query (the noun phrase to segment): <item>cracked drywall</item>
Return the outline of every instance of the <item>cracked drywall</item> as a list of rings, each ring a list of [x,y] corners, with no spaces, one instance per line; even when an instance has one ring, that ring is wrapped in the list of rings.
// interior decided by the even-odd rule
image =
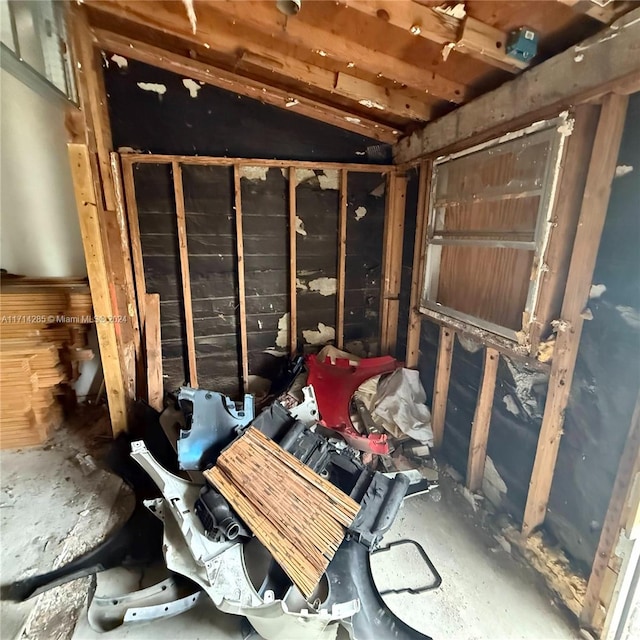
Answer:
[[[536,394],[534,391],[534,386],[547,383],[547,377],[545,373],[527,370],[521,370],[516,367],[509,357],[505,357],[504,360],[510,372],[514,382],[516,396],[522,410],[532,419],[536,419],[542,417],[542,410]]]
[[[491,458],[487,455],[486,459],[482,487],[483,494],[487,497],[492,504],[499,507],[507,493],[507,486],[498,472]]]
[[[289,322],[290,315],[287,311],[278,321],[278,331],[276,339],[276,346],[283,348],[285,348],[288,346],[289,338]]]
[[[619,178],[624,176],[632,172],[633,172],[634,168],[633,166],[627,165],[618,165],[615,170],[615,178]]]
[[[336,170],[325,170],[317,176],[321,190],[322,189],[339,190],[339,172]]]
[[[166,85],[158,83],[138,82],[137,85],[142,90],[156,93],[160,96],[164,95],[167,91]]]
[[[110,59],[121,69],[127,69],[128,67],[128,59],[123,56],[117,54],[113,54]]]
[[[367,213],[367,209],[364,206],[360,206],[355,209],[355,217],[356,221],[358,221],[365,217]]]
[[[296,227],[295,229],[298,234],[303,236],[307,236],[307,233],[305,229],[304,222],[299,216],[296,216]]]
[[[591,299],[598,299],[605,293],[607,289],[606,285],[602,284],[592,284],[590,288],[589,297]]]
[[[203,87],[199,83],[189,78],[183,78],[182,82],[184,86],[189,92],[191,98],[197,98],[199,90]]]
[[[309,281],[308,286],[309,290],[320,293],[323,296],[330,296],[336,294],[337,286],[337,278],[322,277]]]
[[[323,345],[335,340],[335,328],[324,324],[320,322],[317,330],[305,330],[302,332],[305,343],[312,345]]]
[[[240,169],[240,177],[253,181],[267,181],[267,174],[269,170],[269,166],[242,166]]]

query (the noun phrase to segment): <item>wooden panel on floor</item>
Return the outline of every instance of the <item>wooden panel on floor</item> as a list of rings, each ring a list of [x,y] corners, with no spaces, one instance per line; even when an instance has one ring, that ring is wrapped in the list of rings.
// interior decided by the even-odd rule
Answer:
[[[187,349],[189,373],[189,383],[191,387],[197,388],[198,384],[195,339],[193,319],[191,287],[185,213],[185,208],[181,168],[178,162],[173,162],[172,169],[176,210],[182,290],[185,321],[185,327],[187,342]]]
[[[444,434],[445,421],[453,351],[455,332],[450,328],[442,326],[440,330],[438,353],[437,357],[432,410],[432,428],[434,440],[434,448],[439,449],[442,445]]]
[[[485,351],[482,377],[472,426],[467,469],[466,485],[469,490],[476,491],[480,489],[483,481],[487,447],[499,359],[499,352],[493,348],[487,347]]]
[[[610,195],[627,108],[628,97],[610,94],[603,102],[591,156],[578,225],[569,270],[549,382],[549,387],[523,520],[522,532],[526,537],[544,522],[564,421],[564,416],[572,383],[583,322],[582,313],[587,303]]]
[[[114,315],[111,300],[109,274],[103,249],[96,194],[94,187],[89,151],[86,145],[78,144],[68,144],[68,151],[83,244],[95,316],[111,317]],[[101,322],[96,325],[112,429],[114,435],[127,430],[127,413],[125,389],[115,328],[115,324],[110,322]]]
[[[163,410],[163,380],[160,311],[160,294],[146,294],[145,305],[146,309],[145,338],[148,404],[158,412]]]
[[[406,367],[411,368],[417,367],[419,358],[420,334],[422,315],[419,311],[420,300],[422,293],[422,286],[424,267],[424,259],[426,251],[426,235],[428,220],[428,203],[430,191],[432,168],[432,162],[422,161],[420,165],[419,178],[419,189],[416,216],[416,233],[414,246],[409,315],[409,322],[407,336],[407,344],[405,362]]]
[[[246,320],[246,295],[245,282],[244,249],[241,195],[240,170],[238,165],[234,165],[234,184],[236,236],[237,262],[238,268],[239,308],[241,355],[243,386],[243,391],[247,394],[249,379],[248,342]]]

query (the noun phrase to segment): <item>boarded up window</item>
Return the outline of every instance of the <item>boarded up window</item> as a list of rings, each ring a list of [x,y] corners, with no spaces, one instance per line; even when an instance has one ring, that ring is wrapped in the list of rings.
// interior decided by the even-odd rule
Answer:
[[[544,254],[550,224],[549,217],[557,176],[558,163],[565,135],[570,131],[563,118],[558,118],[434,162],[430,200],[426,263],[422,307],[424,312],[444,314],[510,338],[523,329],[523,314],[533,308],[538,289],[540,257]]]

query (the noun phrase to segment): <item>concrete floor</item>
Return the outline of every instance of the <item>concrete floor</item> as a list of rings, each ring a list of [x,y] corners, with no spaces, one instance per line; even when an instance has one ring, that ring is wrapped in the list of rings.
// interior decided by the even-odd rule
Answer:
[[[565,617],[554,605],[533,571],[521,565],[502,549],[483,526],[467,501],[460,495],[451,481],[447,479],[442,488],[442,500],[436,503],[428,495],[407,499],[385,543],[407,537],[422,543],[442,576],[443,582],[439,589],[418,595],[394,594],[385,597],[390,608],[406,622],[437,640],[510,640],[515,639],[548,640],[578,638],[577,634]],[[19,576],[49,569],[63,550],[68,532],[76,530],[79,522],[95,523],[90,535],[103,529],[119,484],[100,470],[87,474],[76,458],[77,450],[67,437],[53,447],[2,452],[0,459],[2,487],[1,517],[2,549],[1,578],[4,583]],[[218,613],[206,600],[179,617],[136,627],[122,628],[106,633],[97,633],[90,628],[84,610],[80,614],[73,635],[74,640],[116,639],[237,640],[241,638],[238,618]],[[419,586],[429,580],[428,572],[411,549],[405,547],[373,556],[373,569],[379,588]],[[23,604],[1,603],[0,637],[5,640],[16,637],[33,607],[34,601]],[[146,582],[145,577],[120,570],[114,570],[98,576],[97,594],[113,595]],[[33,632],[22,637],[49,639],[53,634]],[[74,592],[85,595],[87,580],[83,584],[73,585]]]

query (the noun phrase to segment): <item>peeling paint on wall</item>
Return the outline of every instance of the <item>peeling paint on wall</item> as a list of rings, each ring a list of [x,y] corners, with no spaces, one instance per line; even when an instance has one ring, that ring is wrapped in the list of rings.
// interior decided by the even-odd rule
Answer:
[[[167,89],[166,85],[157,83],[138,82],[137,85],[141,90],[147,91],[154,92],[161,96],[166,93]]]
[[[470,353],[475,353],[482,349],[482,344],[473,340],[467,336],[459,334],[456,335],[458,341],[462,348],[466,351]]]
[[[514,415],[518,416],[520,413],[517,404],[511,395],[505,395],[502,400],[505,405],[507,411],[508,411]]]
[[[128,67],[128,59],[123,56],[117,54],[113,54],[110,59],[121,69],[127,69]]]
[[[321,295],[326,296],[335,295],[337,288],[337,279],[335,278],[322,277],[313,280],[309,282],[308,286],[310,291],[315,291],[320,293]]]
[[[542,409],[533,389],[534,385],[546,385],[547,381],[547,377],[544,373],[525,370],[519,370],[509,358],[505,357],[504,360],[509,369],[514,381],[517,398],[522,408],[530,418],[538,418],[542,416]]]
[[[640,329],[640,311],[629,306],[617,305],[616,309],[620,314],[623,320],[630,326],[635,329]]]
[[[602,284],[592,284],[590,289],[589,296],[590,299],[597,299],[601,297],[605,293],[607,289],[606,285]]]
[[[307,233],[305,229],[303,220],[298,216],[296,216],[296,233],[297,233],[303,236],[307,236]]]
[[[355,213],[355,219],[358,221],[365,217],[367,213],[367,209],[363,206],[360,206],[356,208]]]
[[[488,455],[486,458],[482,488],[484,494],[492,504],[499,507],[507,493],[507,486],[498,472],[491,458]]]
[[[301,184],[311,179],[316,178],[316,174],[312,169],[302,169],[296,169],[296,176],[297,184]]]
[[[191,98],[197,98],[199,90],[203,87],[194,80],[187,78],[183,78],[182,82],[185,87],[189,92]]]
[[[335,340],[335,328],[318,322],[318,330],[306,330],[302,332],[304,340],[311,345],[323,345]]]
[[[243,178],[254,181],[266,181],[269,168],[268,166],[242,166],[240,169],[240,177]]]
[[[298,278],[296,278],[296,289],[298,290],[307,291],[309,287]]]
[[[374,197],[383,197],[385,193],[386,189],[386,183],[387,182],[383,181],[372,191],[371,191],[370,195]]]
[[[634,168],[633,166],[627,165],[620,165],[616,167],[615,174],[615,178],[618,178],[633,172]]]
[[[338,190],[339,188],[339,174],[337,170],[326,170],[321,173],[317,175],[321,190],[327,189]]]
[[[289,341],[289,319],[290,315],[287,311],[278,321],[278,333],[276,339],[276,346],[283,348],[287,348]]]

